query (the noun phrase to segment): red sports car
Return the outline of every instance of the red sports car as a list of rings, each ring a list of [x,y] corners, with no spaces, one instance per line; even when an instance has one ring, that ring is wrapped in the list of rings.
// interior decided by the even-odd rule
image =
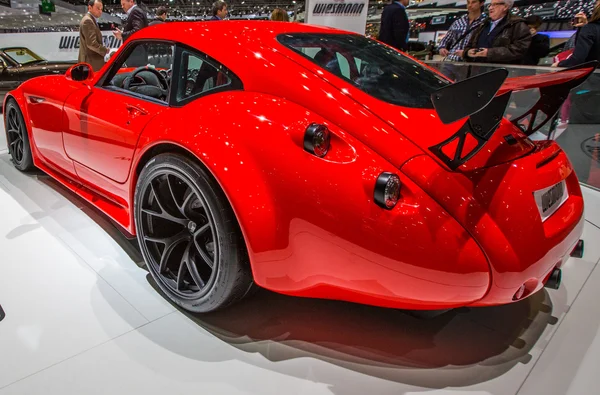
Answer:
[[[143,29],[123,46],[97,74],[86,64],[75,65],[64,75],[33,78],[6,96],[4,115],[10,154],[16,168],[25,171],[37,166],[108,215],[138,241],[148,268],[161,289],[177,304],[192,312],[209,312],[239,300],[258,286],[289,295],[336,299],[402,309],[427,310],[503,304],[521,300],[545,286],[558,287],[561,266],[570,254],[582,254],[583,201],[578,181],[565,153],[553,141],[535,142],[526,137],[552,118],[569,90],[586,79],[596,65],[531,77],[510,79],[502,68],[455,84],[432,69],[379,42],[357,34],[295,23],[227,21],[165,24]],[[542,91],[540,101],[521,117],[509,121],[502,117],[512,91],[537,87]]]

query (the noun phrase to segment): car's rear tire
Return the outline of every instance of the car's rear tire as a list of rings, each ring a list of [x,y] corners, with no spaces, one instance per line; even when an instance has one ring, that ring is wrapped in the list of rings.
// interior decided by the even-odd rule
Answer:
[[[27,129],[26,124],[22,113],[16,101],[12,98],[7,101],[6,109],[6,113],[4,114],[5,128],[8,150],[13,162],[14,166],[21,171],[25,172],[34,168],[33,159]]]
[[[183,156],[174,154],[160,154],[149,161],[141,171],[136,187],[134,201],[135,223],[138,241],[148,269],[161,290],[176,304],[191,312],[205,313],[226,307],[242,299],[253,287],[253,281],[244,240],[232,209],[218,184],[208,172],[197,163]]]

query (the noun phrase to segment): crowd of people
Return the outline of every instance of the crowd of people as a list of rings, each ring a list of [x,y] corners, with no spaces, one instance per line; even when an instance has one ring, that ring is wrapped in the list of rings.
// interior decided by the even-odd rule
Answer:
[[[485,0],[467,0],[467,13],[453,22],[438,48],[440,55],[448,61],[534,65],[538,64],[540,59],[548,55],[550,48],[550,42],[547,35],[541,34],[538,30],[542,23],[541,17],[533,15],[523,19],[510,12],[514,4],[514,0],[493,0],[488,6],[487,14],[484,11]],[[600,0],[597,0],[591,15],[579,12],[571,23],[578,30],[567,45],[574,48],[573,53],[569,58],[555,63],[554,66],[567,67],[593,60],[600,60]],[[79,61],[89,63],[95,70],[99,70],[111,55],[110,49],[102,44],[102,35],[97,21],[103,11],[102,0],[88,0],[88,12],[82,19],[80,25],[80,45]],[[409,20],[406,9],[410,0],[394,0],[383,11],[381,18],[381,26],[378,39],[383,42],[402,51],[407,51],[410,33]],[[166,22],[168,9],[162,5],[156,9],[154,20],[149,21],[144,11],[138,7],[135,0],[121,0],[121,6],[126,15],[122,29],[114,28],[113,35],[124,42],[136,32],[147,26]],[[227,4],[221,0],[213,2],[211,20],[224,20],[228,15]],[[288,12],[277,7],[271,14],[271,20],[280,21],[289,21]]]
[[[594,60],[600,61],[600,0],[597,0],[589,20],[586,14],[582,12],[578,13],[575,18],[573,25],[577,27],[577,31],[573,38],[574,46],[573,54],[568,58],[554,64],[552,66],[566,67],[570,67]]]
[[[90,64],[94,71],[100,70],[112,54],[109,48],[103,45],[102,34],[97,20],[101,17],[103,10],[102,0],[88,0],[87,6],[88,11],[81,20],[79,29],[80,43],[78,61]],[[121,0],[121,6],[126,15],[122,29],[114,28],[112,33],[116,38],[125,42],[136,32],[148,26],[165,23],[168,11],[166,7],[160,6],[155,10],[155,20],[149,21],[146,13],[137,4],[137,0]],[[212,6],[212,16],[210,20],[224,20],[228,15],[227,3],[221,0],[216,0]],[[281,8],[275,8],[270,16],[272,21],[289,21],[289,14]],[[140,54],[141,59],[144,54]]]
[[[523,18],[511,13],[515,0],[493,0],[489,3],[487,13],[484,13],[485,0],[467,0],[467,13],[453,22],[444,38],[440,42],[438,50],[443,59],[449,61],[533,65],[537,65],[540,59],[548,55],[550,48],[550,38],[538,31],[543,21],[539,16],[533,15]],[[554,66],[567,67],[594,60],[600,61],[600,0],[598,0],[589,18],[584,12],[579,12],[571,23],[577,30],[572,39],[573,53],[569,58],[555,63]],[[400,50],[406,51],[409,35],[409,23],[406,11],[409,0],[394,0],[382,13],[379,40]]]

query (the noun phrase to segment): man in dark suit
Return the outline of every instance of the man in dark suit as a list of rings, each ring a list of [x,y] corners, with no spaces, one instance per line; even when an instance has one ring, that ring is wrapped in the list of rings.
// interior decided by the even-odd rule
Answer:
[[[400,0],[398,1],[392,1],[392,3],[384,8],[381,18],[381,24],[379,36],[379,41],[389,45],[402,51],[408,50],[409,22],[405,7],[409,4],[409,0]]]
[[[105,63],[105,58],[110,49],[103,45],[103,38],[96,19],[101,17],[103,10],[103,5],[101,0],[88,0],[88,13],[85,14],[80,23],[79,35],[80,37],[80,44],[78,58],[78,62],[83,63],[87,63],[91,65],[93,70],[97,71],[101,69]]]
[[[114,35],[125,44],[128,39],[135,33],[148,26],[148,21],[145,12],[136,5],[136,0],[121,0],[121,6],[128,16],[124,23],[123,30],[117,28],[113,32]],[[148,60],[147,53],[145,47],[139,44],[129,56],[127,60],[127,66],[132,67],[137,67],[146,65]]]
[[[148,26],[148,21],[145,12],[136,5],[136,0],[121,0],[122,9],[127,13],[127,18],[124,24],[123,30],[117,29],[113,31],[114,35],[125,43],[132,35],[143,28]]]
[[[212,6],[212,10],[213,16],[209,19],[212,20],[223,20],[227,15],[227,4],[223,1],[219,0],[215,2],[214,2]]]
[[[540,59],[548,55],[550,48],[550,41],[548,36],[543,34],[539,34],[538,30],[542,23],[542,19],[538,16],[533,15],[526,18],[525,22],[528,26],[532,36],[531,43],[523,60],[523,65],[537,65]]]

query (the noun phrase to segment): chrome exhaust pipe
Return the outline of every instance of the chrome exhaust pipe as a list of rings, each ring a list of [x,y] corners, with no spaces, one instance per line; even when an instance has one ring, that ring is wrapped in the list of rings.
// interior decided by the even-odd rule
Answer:
[[[584,253],[584,240],[579,240],[574,248],[570,254],[571,257],[580,258],[582,258]]]
[[[561,269],[554,269],[546,283],[544,285],[545,287],[553,289],[559,289],[560,285],[561,285],[562,275]]]

